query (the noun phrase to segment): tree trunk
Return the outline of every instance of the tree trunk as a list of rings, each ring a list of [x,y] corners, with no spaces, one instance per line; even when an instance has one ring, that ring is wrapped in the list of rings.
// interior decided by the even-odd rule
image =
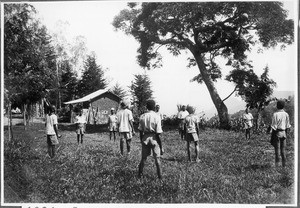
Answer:
[[[220,97],[214,85],[214,84],[206,70],[206,67],[202,58],[201,57],[200,53],[193,53],[195,58],[200,72],[202,76],[203,80],[207,87],[210,94],[212,100],[217,110],[220,122],[220,128],[223,129],[230,129],[230,123],[229,119],[228,110],[226,106]]]

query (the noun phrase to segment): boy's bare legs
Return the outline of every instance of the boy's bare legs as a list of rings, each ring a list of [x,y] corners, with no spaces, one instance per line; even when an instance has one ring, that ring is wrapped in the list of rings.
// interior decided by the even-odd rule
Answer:
[[[124,142],[124,138],[120,138],[120,150],[122,156],[123,154]]]
[[[131,148],[131,139],[126,139],[127,150],[128,154],[130,154]]]
[[[195,141],[195,150],[196,158],[196,162],[199,162],[200,161],[199,156],[199,146],[198,141]]]
[[[277,167],[280,160],[279,155],[279,141],[276,141],[276,144],[274,145],[275,153],[275,166]]]
[[[78,144],[79,146],[80,140],[80,134],[77,134],[77,138]]]
[[[286,155],[285,151],[286,145],[286,139],[280,139],[280,150],[282,161],[282,166],[285,167],[286,165]]]
[[[191,163],[190,149],[190,141],[187,141],[187,149],[188,159]]]
[[[147,158],[148,157],[142,157],[141,161],[140,161],[138,173],[138,177],[141,177],[143,174],[143,170],[145,163],[145,162]]]
[[[157,169],[157,174],[159,179],[163,178],[162,177],[161,172],[161,163],[160,158],[155,156],[154,160],[155,158],[155,162]]]

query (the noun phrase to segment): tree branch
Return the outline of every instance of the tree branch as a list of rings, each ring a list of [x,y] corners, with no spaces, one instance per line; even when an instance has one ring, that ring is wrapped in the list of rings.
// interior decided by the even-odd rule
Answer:
[[[230,94],[231,95],[229,95],[221,101],[225,102],[224,101],[226,100],[236,91],[237,87],[236,85],[234,89]]]

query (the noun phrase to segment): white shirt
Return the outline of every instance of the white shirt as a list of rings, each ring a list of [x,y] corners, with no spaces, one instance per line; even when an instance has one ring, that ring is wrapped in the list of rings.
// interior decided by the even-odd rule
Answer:
[[[198,121],[198,119],[196,115],[192,114],[188,115],[185,119],[185,122],[187,130],[187,133],[194,133],[198,132],[196,130],[196,125]]]
[[[132,112],[128,109],[121,109],[117,114],[117,122],[119,126],[119,132],[130,132],[131,128],[130,123],[130,121],[133,121],[133,117]]]
[[[146,133],[161,133],[163,132],[161,126],[161,120],[159,116],[158,116],[156,112],[152,111],[149,111],[140,116],[139,123],[139,128],[138,126],[139,131]]]
[[[82,124],[87,123],[86,118],[86,116],[82,114],[80,117],[80,115],[76,116],[75,121],[75,123],[81,123]]]
[[[46,134],[49,135],[55,135],[56,133],[54,129],[54,125],[57,125],[58,124],[57,117],[55,114],[50,115],[50,117],[47,113],[46,115]]]
[[[244,125],[245,123],[245,128],[251,128],[253,126],[253,122],[252,124],[253,117],[251,113],[244,113],[243,115]]]
[[[289,119],[289,115],[283,110],[279,110],[273,114],[271,127],[273,127],[271,128],[275,130],[279,129],[282,130],[286,130],[286,129],[291,127]]]
[[[177,115],[178,120],[179,119],[183,119],[187,116],[189,115],[188,111],[184,110],[186,111],[180,111]]]

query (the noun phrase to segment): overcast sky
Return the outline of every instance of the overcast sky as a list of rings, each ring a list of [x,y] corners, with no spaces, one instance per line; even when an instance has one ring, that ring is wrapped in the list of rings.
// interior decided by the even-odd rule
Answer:
[[[139,73],[143,73],[142,68],[138,66],[136,59],[138,44],[131,36],[127,36],[121,31],[116,32],[111,24],[114,18],[127,4],[123,1],[119,2],[115,1],[106,2],[102,1],[86,2],[48,2],[38,3],[30,2],[37,10],[42,21],[50,31],[55,30],[57,21],[61,20],[69,23],[66,35],[70,40],[79,35],[86,37],[88,50],[96,52],[97,58],[97,63],[104,68],[107,68],[106,75],[111,81],[109,85],[111,87],[117,82],[126,90],[133,79],[133,75]],[[162,113],[169,115],[174,115],[177,111],[176,104],[188,104],[193,105],[197,108],[197,112],[205,111],[212,109],[213,105],[206,86],[190,81],[193,77],[199,73],[198,67],[188,68],[186,58],[192,54],[183,54],[177,57],[173,57],[162,48],[160,50],[163,55],[163,67],[159,69],[154,69],[148,72],[152,82],[152,87],[156,101],[160,104]],[[249,55],[249,59],[252,60],[258,74],[261,74],[263,68],[268,65],[270,69],[270,77],[277,82],[277,90],[282,91],[291,91],[296,89],[296,43],[283,51],[278,50],[280,49],[266,51],[262,54],[258,54],[254,51]],[[216,86],[222,99],[230,94],[234,87],[231,83],[221,80],[216,83]],[[296,11],[292,9],[297,7],[297,1],[289,1],[285,3],[285,7],[289,12],[290,18],[295,18]],[[229,72],[230,68],[225,69],[223,77]]]

